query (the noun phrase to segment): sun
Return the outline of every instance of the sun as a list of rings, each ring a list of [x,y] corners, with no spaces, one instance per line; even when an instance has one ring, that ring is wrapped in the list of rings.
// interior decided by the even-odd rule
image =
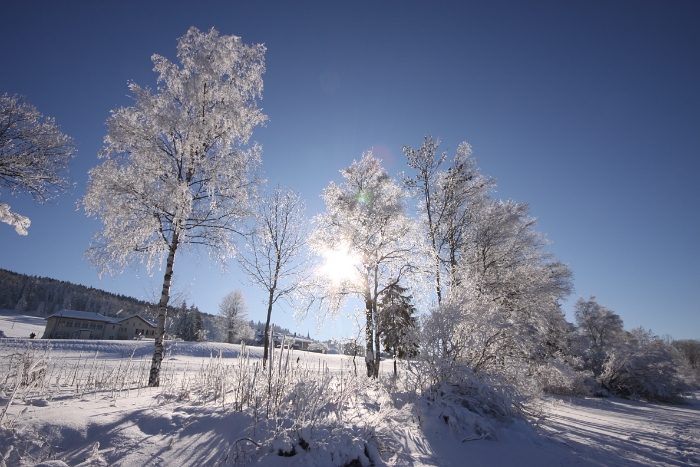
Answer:
[[[328,249],[323,252],[324,260],[323,264],[320,269],[320,273],[324,276],[329,278],[335,283],[341,283],[353,279],[356,275],[357,271],[356,266],[358,262],[358,258],[348,252],[346,248],[341,247],[337,250]]]

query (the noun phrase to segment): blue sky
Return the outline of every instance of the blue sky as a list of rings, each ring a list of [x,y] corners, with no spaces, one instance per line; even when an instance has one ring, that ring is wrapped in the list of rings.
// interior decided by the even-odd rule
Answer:
[[[700,52],[700,3],[692,1],[446,2],[270,2],[6,1],[0,17],[0,93],[21,94],[80,144],[70,175],[77,187],[54,204],[35,205],[29,197],[0,193],[0,199],[33,221],[27,237],[20,237],[7,224],[0,224],[0,268],[66,280],[141,298],[159,286],[163,275],[126,270],[121,276],[98,278],[82,256],[100,223],[86,218],[74,203],[84,194],[88,169],[96,165],[110,110],[130,104],[127,82],[156,86],[150,58],[154,52],[175,60],[176,40],[191,26],[239,36],[247,43],[264,43],[267,47],[262,106],[270,121],[252,137],[263,146],[263,169],[270,185],[283,184],[302,192],[310,216],[324,209],[319,195],[331,180],[340,181],[339,171],[373,147],[392,175],[405,169],[402,145],[418,146],[429,133],[441,139],[452,155],[461,141],[470,142],[483,172],[498,179],[497,197],[529,203],[542,231],[552,240],[551,251],[573,269],[576,291],[563,306],[569,314],[576,297],[592,295],[622,316],[627,328],[639,326],[679,338],[700,338],[700,245]],[[247,296],[252,319],[264,320],[263,295],[242,282],[235,261],[225,277],[203,252],[180,256],[175,263],[177,288],[189,287],[189,301],[214,314],[223,295],[239,287]],[[311,320],[296,328],[290,312],[276,312],[274,322],[321,338],[349,333],[347,323],[340,321],[317,333]]]

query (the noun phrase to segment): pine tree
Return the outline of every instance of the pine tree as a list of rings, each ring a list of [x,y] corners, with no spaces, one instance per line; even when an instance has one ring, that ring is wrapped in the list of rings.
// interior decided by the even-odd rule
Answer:
[[[396,375],[396,358],[403,359],[416,356],[418,352],[418,345],[415,333],[417,326],[416,309],[411,302],[411,295],[406,294],[407,289],[395,283],[385,291],[378,307],[378,325],[379,335],[385,351],[394,354],[394,371]]]
[[[188,311],[191,321],[191,332],[189,340],[194,341],[201,341],[205,340],[206,332],[205,334],[203,323],[202,314],[199,309],[195,305],[191,305]]]

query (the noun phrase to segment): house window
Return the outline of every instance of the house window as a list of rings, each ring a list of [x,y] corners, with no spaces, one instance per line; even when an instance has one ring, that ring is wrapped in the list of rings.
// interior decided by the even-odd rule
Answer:
[[[96,327],[96,323],[90,323],[89,327],[91,328],[89,329],[95,329]]]
[[[66,322],[65,320],[61,320],[58,322],[58,326],[65,326]]]
[[[81,328],[83,329],[87,329],[89,326],[89,322],[82,322],[81,324]]]
[[[66,327],[71,327],[73,326],[73,322],[71,321],[67,321],[66,323]]]
[[[103,329],[103,325],[102,324],[98,324],[97,327],[97,329],[101,329],[99,330]]]

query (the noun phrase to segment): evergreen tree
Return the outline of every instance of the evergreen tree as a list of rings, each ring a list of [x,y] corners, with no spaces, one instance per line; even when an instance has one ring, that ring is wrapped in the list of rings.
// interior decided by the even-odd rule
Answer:
[[[192,341],[206,341],[206,332],[203,324],[202,313],[196,306],[192,305],[189,310],[192,322]]]
[[[395,284],[387,289],[381,298],[377,315],[379,335],[385,351],[394,354],[394,371],[396,375],[396,358],[403,359],[416,356],[418,352],[418,346],[414,331],[417,327],[417,319],[414,315],[416,309],[412,303],[412,296],[407,294],[407,289]]]
[[[185,341],[197,341],[204,340],[205,334],[202,317],[200,310],[194,305],[188,307],[184,301],[176,310],[174,313],[176,323],[174,327],[174,333],[179,337]]]

